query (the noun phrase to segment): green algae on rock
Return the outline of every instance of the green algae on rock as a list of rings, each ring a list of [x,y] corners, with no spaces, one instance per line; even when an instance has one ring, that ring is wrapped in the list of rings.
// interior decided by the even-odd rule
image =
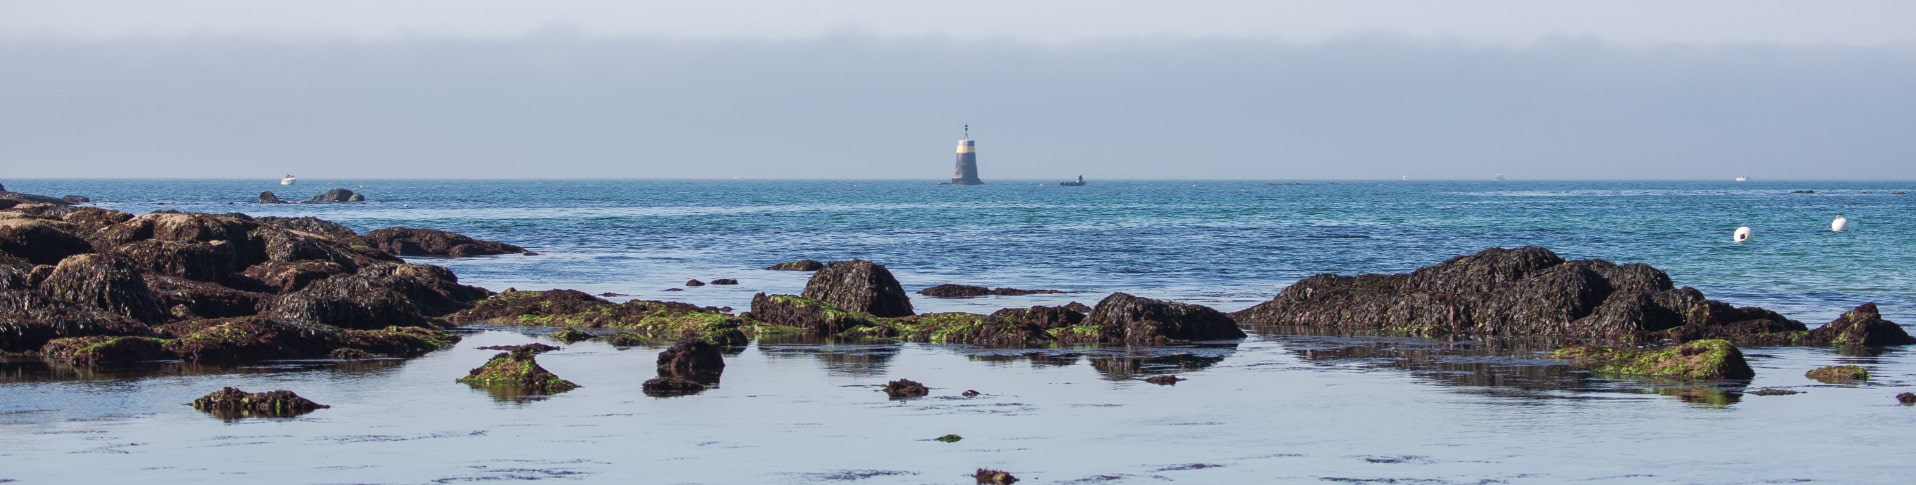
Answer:
[[[889,382],[883,389],[889,397],[893,399],[898,399],[914,397],[921,397],[929,394],[929,389],[921,383],[907,379],[900,379]]]
[[[347,329],[307,322],[287,322],[259,316],[221,319],[204,319],[179,322],[160,327],[161,336],[172,337],[163,344],[166,350],[189,362],[231,363],[287,358],[313,358],[329,356],[340,349],[355,349],[371,354],[399,357],[413,357],[452,346],[460,340],[457,335],[436,329],[416,327],[391,327],[374,330]]]
[[[211,413],[224,419],[235,419],[245,417],[291,417],[330,407],[304,398],[290,391],[278,390],[261,393],[249,393],[233,387],[227,387],[195,400],[191,404],[195,409]]]
[[[1573,366],[1591,369],[1594,373],[1620,377],[1642,377],[1683,380],[1748,379],[1755,376],[1739,349],[1726,340],[1710,339],[1693,341],[1674,347],[1658,349],[1588,346],[1560,349],[1551,354],[1552,358],[1570,360]]]
[[[47,343],[40,351],[44,359],[78,367],[130,364],[150,360],[171,359],[175,355],[162,348],[166,340],[149,337],[111,336],[88,336],[55,339]]]
[[[689,334],[719,345],[740,346],[746,343],[746,336],[741,329],[746,323],[745,319],[725,313],[723,309],[676,302],[637,300],[616,304],[576,290],[518,291],[510,289],[475,304],[472,308],[450,315],[448,319],[458,324],[485,323],[532,326],[598,328],[613,328],[629,335],[628,339],[635,338],[659,342],[675,341]]]
[[[1869,373],[1863,367],[1852,365],[1843,365],[1841,366],[1825,366],[1806,372],[1806,377],[1823,383],[1836,384],[1850,383],[1869,380]]]
[[[532,395],[544,395],[562,393],[581,386],[560,378],[537,364],[531,348],[498,353],[482,366],[472,369],[467,376],[455,380],[474,387],[503,390],[509,394]]]
[[[581,341],[593,339],[595,336],[575,328],[568,327],[559,330],[550,335],[554,339],[566,344],[572,344]]]
[[[933,439],[936,441],[947,443],[953,443],[963,440],[962,436],[955,434],[947,434]]]

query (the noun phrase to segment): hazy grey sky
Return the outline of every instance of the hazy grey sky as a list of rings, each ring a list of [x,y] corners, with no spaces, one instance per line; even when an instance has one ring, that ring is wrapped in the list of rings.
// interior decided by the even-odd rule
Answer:
[[[1916,6],[1916,2],[1182,1],[755,2],[221,1],[0,1],[0,177],[272,177],[286,171],[314,177],[467,177],[948,178],[959,124],[972,124],[984,179],[1137,178],[1452,178],[1721,179],[1740,174],[1767,179],[1916,179]]]

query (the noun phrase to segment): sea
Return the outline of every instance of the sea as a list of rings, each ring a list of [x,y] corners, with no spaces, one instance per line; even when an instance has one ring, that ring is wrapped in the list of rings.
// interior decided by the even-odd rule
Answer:
[[[652,376],[658,347],[617,348],[591,340],[538,356],[540,364],[583,388],[548,397],[497,396],[453,382],[494,353],[478,346],[551,341],[548,328],[468,327],[459,346],[411,360],[298,360],[225,367],[156,362],[127,368],[77,369],[17,358],[0,364],[0,483],[451,483],[510,481],[695,484],[760,483],[973,483],[977,468],[1008,471],[1025,483],[1905,483],[1916,475],[1915,410],[1894,397],[1916,389],[1916,348],[1847,353],[1825,348],[1744,348],[1758,376],[1747,382],[1674,383],[1593,376],[1544,357],[1549,345],[1527,342],[1309,335],[1252,325],[1247,339],[1154,347],[981,348],[958,345],[761,340],[728,356],[720,385],[697,395],[668,398],[644,396],[639,384]],[[1916,325],[1916,195],[1916,181],[1102,181],[1069,188],[1048,180],[989,180],[981,187],[912,180],[298,180],[4,180],[9,191],[90,197],[95,206],[139,214],[159,210],[325,218],[364,232],[394,226],[434,228],[520,245],[538,254],[410,261],[451,268],[463,283],[500,291],[562,288],[746,310],[754,293],[798,294],[809,274],[764,270],[783,261],[865,259],[887,266],[909,292],[944,283],[1064,291],[1058,294],[911,300],[918,313],[1096,302],[1116,291],[1240,311],[1313,274],[1400,273],[1492,247],[1541,246],[1567,258],[1647,263],[1716,300],[1774,310],[1815,327],[1863,303],[1876,302],[1888,320]],[[333,407],[298,417],[221,420],[185,404],[228,385],[255,392],[284,388]],[[258,204],[263,190],[297,202],[333,187],[365,194],[363,204]],[[1861,365],[1871,373],[1866,382],[1826,385],[1803,374],[1826,365]],[[931,386],[928,398],[888,400],[879,388],[903,377]],[[1162,373],[1187,379],[1168,386],[1141,380]],[[740,285],[686,286],[724,277]],[[1731,239],[1739,226],[1752,229],[1747,243]],[[1840,214],[1850,230],[1830,230]]]

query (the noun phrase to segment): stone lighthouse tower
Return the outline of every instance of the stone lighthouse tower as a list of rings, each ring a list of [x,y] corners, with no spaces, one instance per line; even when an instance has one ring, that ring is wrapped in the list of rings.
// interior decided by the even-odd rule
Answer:
[[[965,127],[965,136],[957,141],[956,154],[956,165],[954,175],[950,183],[954,185],[982,185],[983,183],[979,178],[975,150],[975,142],[968,136],[968,123]]]

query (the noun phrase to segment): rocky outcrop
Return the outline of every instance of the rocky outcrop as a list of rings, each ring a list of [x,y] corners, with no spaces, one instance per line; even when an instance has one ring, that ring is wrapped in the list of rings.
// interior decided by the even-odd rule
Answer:
[[[50,341],[40,351],[44,359],[69,365],[86,367],[91,366],[121,365],[153,360],[173,359],[174,355],[163,348],[164,340],[150,337],[116,336],[90,336],[63,338]]]
[[[561,393],[581,387],[576,384],[560,378],[536,363],[533,351],[523,349],[497,354],[482,366],[471,370],[468,376],[457,379],[457,382],[476,387],[503,390],[512,395],[545,395]]]
[[[853,260],[832,263],[812,275],[801,295],[806,298],[823,302],[839,309],[883,317],[900,317],[914,314],[908,297],[893,275],[884,267],[869,261]]]
[[[1640,377],[1682,380],[1750,379],[1755,375],[1740,351],[1728,341],[1716,339],[1691,341],[1675,347],[1659,349],[1644,349],[1625,347],[1584,346],[1561,349],[1552,353],[1551,357],[1570,361],[1573,366],[1589,369],[1598,374],[1620,377]]]
[[[24,204],[32,204],[69,205],[73,204],[65,199],[41,195],[30,194],[0,190],[0,201],[11,202],[10,206]]]
[[[920,290],[918,294],[938,298],[967,298],[990,295],[1003,296],[1021,296],[1035,294],[1059,294],[1064,292],[1057,290],[1042,289],[994,288],[988,288],[980,286],[949,284],[942,284]]]
[[[1801,343],[1805,345],[1847,347],[1863,346],[1868,347],[1912,344],[1916,342],[1900,325],[1883,319],[1874,303],[1865,303],[1820,327],[1810,331]]]
[[[69,256],[94,252],[94,248],[84,239],[78,236],[79,229],[76,225],[63,222],[21,217],[0,218],[0,252],[34,264],[56,264]]]
[[[411,327],[391,327],[373,330],[348,329],[308,322],[290,322],[255,316],[237,318],[189,320],[160,326],[159,333],[167,340],[163,347],[187,362],[233,363],[275,359],[325,357],[342,348],[356,349],[371,354],[399,357],[414,357],[432,351],[451,347],[459,341],[458,335],[434,329]]]
[[[696,279],[692,279],[685,282],[682,286],[689,287],[701,287],[707,285],[704,282]]]
[[[1837,384],[1854,383],[1860,381],[1868,381],[1869,373],[1863,367],[1852,365],[1844,365],[1842,366],[1827,366],[1811,370],[1806,373],[1805,377],[1824,383]]]
[[[446,316],[455,324],[487,323],[551,327],[613,328],[631,336],[663,342],[676,341],[689,335],[723,346],[743,346],[747,338],[741,329],[745,319],[725,313],[724,309],[674,302],[633,300],[618,305],[577,290],[517,291],[510,289],[476,304],[471,308]]]
[[[350,190],[343,188],[336,188],[315,196],[311,200],[314,202],[331,202],[335,203],[346,202],[353,202],[364,201],[363,197]],[[354,197],[358,197],[357,201]]]
[[[1098,327],[1107,335],[1115,334],[1115,340],[1134,345],[1156,345],[1174,341],[1240,339],[1246,336],[1231,317],[1208,307],[1203,306],[1138,297],[1123,293],[1114,293],[1098,303],[1085,323]]]
[[[1705,298],[1692,288],[1676,289],[1665,273],[1643,264],[1618,265],[1604,260],[1565,261],[1545,248],[1527,247],[1515,249],[1492,248],[1404,274],[1343,276],[1330,274],[1311,276],[1284,289],[1272,300],[1231,315],[1239,321],[1300,327],[1336,333],[1382,333],[1437,337],[1533,337],[1616,344],[1673,340],[1725,339],[1754,344],[1790,343],[1808,329],[1803,324],[1759,308],[1739,308]]]
[[[848,330],[877,325],[876,319],[869,315],[841,310],[827,303],[803,297],[788,295],[768,295],[760,292],[753,297],[749,317],[755,320],[768,323],[775,326],[791,328],[806,334],[821,336],[837,335]]]
[[[925,396],[929,394],[929,389],[924,384],[907,379],[900,379],[889,382],[883,389],[890,398],[896,399]]]
[[[223,418],[258,417],[291,417],[331,407],[304,398],[290,391],[278,390],[262,393],[249,393],[233,387],[227,387],[191,402],[192,408],[210,413]]]
[[[82,254],[62,260],[40,286],[45,293],[78,306],[87,306],[130,317],[143,322],[154,323],[161,321],[166,316],[135,265],[127,260],[110,255]]]
[[[313,283],[301,290],[279,296],[271,304],[270,316],[277,319],[318,323],[346,328],[381,328],[389,326],[425,326],[427,322],[416,303],[378,278],[357,274],[333,276]]]
[[[814,260],[805,259],[785,262],[767,267],[766,270],[783,271],[816,271],[825,267],[824,263]]]
[[[17,289],[0,291],[0,352],[24,352],[35,351],[52,340],[65,337],[105,336],[147,336],[153,334],[148,326],[130,317],[89,306],[73,304],[32,290]]]
[[[715,376],[722,372],[725,366],[720,347],[703,340],[683,340],[661,352],[657,359],[657,368],[659,375],[684,377],[702,380],[696,377],[706,375]]]
[[[506,243],[479,240],[456,233],[431,229],[399,227],[374,230],[361,238],[368,244],[388,253],[401,256],[449,257],[453,258],[504,254],[521,254],[527,252],[524,248]]]
[[[262,191],[258,197],[257,202],[263,204],[282,204],[286,203],[277,197],[276,194],[270,191]]]

